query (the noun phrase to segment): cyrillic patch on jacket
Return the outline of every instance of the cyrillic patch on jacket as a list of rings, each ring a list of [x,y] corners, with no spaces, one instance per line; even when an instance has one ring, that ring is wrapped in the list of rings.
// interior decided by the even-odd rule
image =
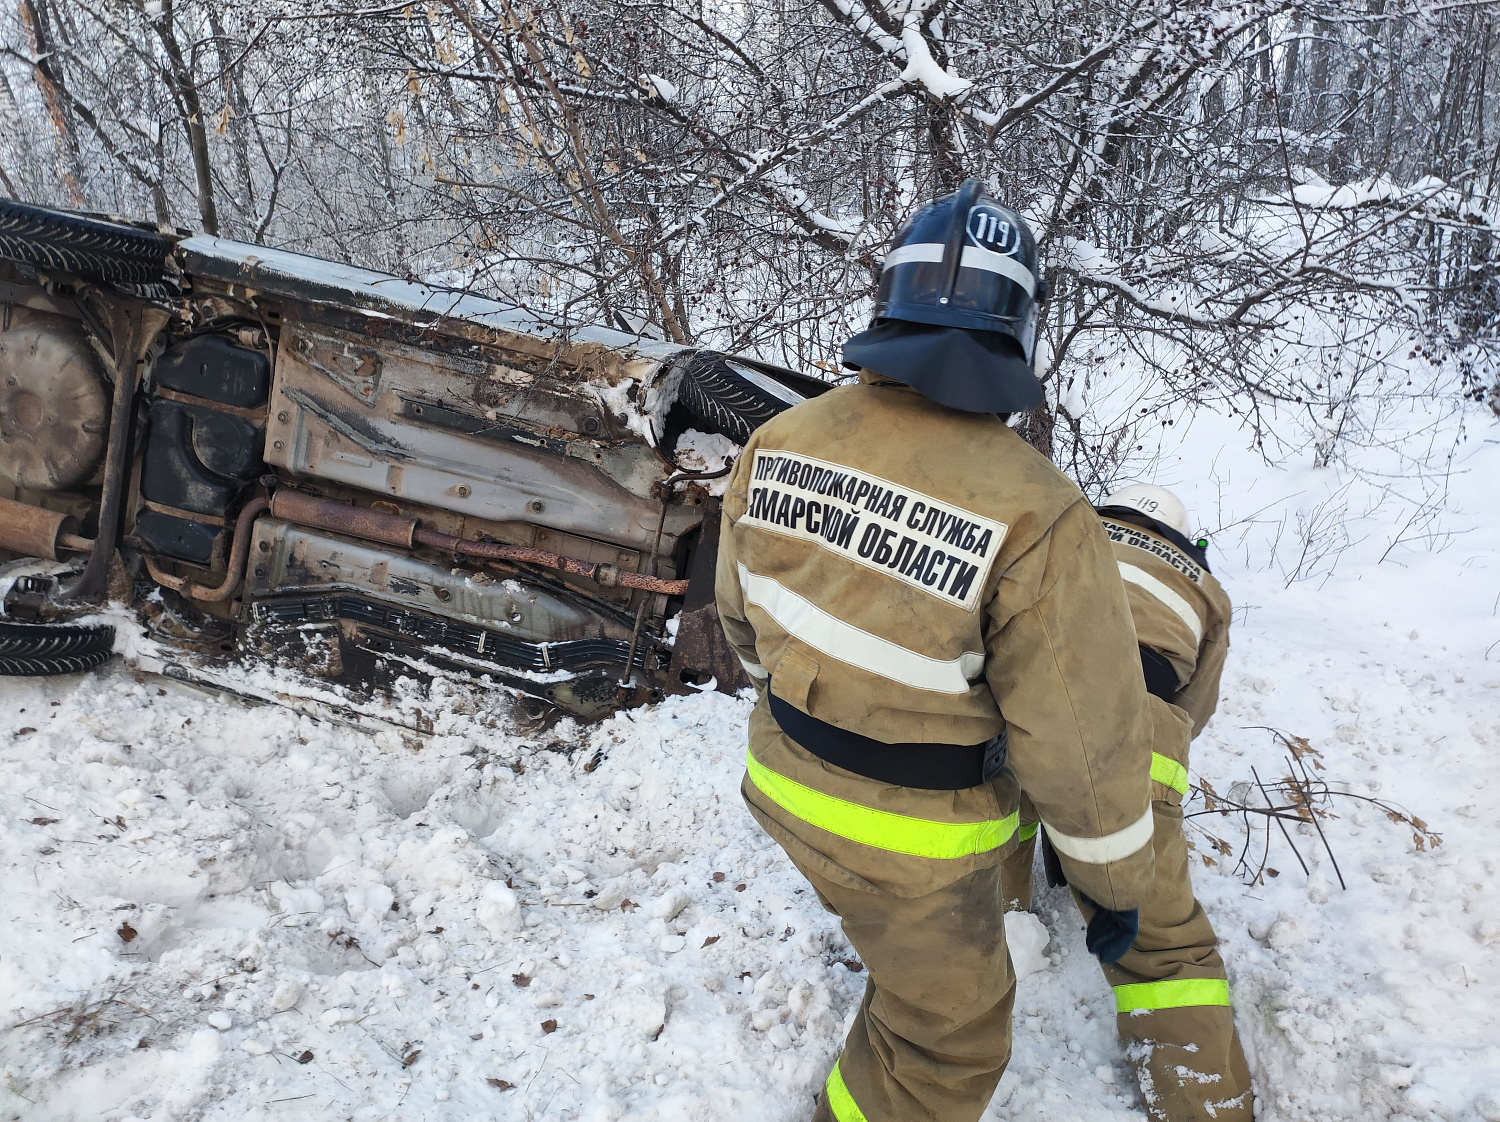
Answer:
[[[823,460],[777,450],[756,449],[746,512],[740,523],[808,541],[863,566],[885,574],[967,610],[974,610],[1008,529],[1007,525],[978,515],[891,481]]]
[[[1106,518],[1101,520],[1111,542],[1124,544],[1141,549],[1161,559],[1196,583],[1203,584],[1203,569],[1176,548],[1130,525],[1115,522]]]

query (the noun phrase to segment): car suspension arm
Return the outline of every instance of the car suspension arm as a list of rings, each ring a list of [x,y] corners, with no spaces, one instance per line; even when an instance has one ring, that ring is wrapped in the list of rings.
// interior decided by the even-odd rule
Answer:
[[[114,384],[104,466],[97,535],[82,572],[76,579],[57,591],[59,600],[96,599],[103,596],[124,507],[124,492],[134,422],[134,402],[138,379],[136,349],[142,326],[142,310],[139,306],[112,309],[110,328],[113,347]]]

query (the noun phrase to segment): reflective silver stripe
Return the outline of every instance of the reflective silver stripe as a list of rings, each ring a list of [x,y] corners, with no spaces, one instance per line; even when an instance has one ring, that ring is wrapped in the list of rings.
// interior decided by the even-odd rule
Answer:
[[[1002,275],[1022,286],[1030,296],[1035,296],[1036,280],[1030,270],[1012,257],[992,251],[976,245],[968,245],[963,250],[960,260],[961,267],[980,269]],[[890,251],[885,258],[883,267],[888,268],[907,263],[939,263],[944,259],[945,245],[939,242],[909,244]]]
[[[855,667],[910,687],[946,694],[967,694],[971,681],[983,672],[985,655],[981,652],[965,652],[956,659],[942,660],[925,655],[869,633],[834,616],[771,578],[751,573],[742,562],[737,566],[745,601],[763,609],[785,632],[816,650]]]
[[[738,656],[747,674],[754,679],[763,680],[768,678],[769,674],[761,664],[752,662],[740,656]]]
[[[1190,603],[1160,580],[1143,570],[1123,562],[1119,562],[1120,574],[1124,580],[1135,585],[1153,596],[1184,621],[1193,635],[1195,643],[1201,643],[1203,636],[1203,624]]]
[[[964,248],[959,262],[962,267],[979,269],[996,273],[1006,277],[1024,288],[1029,296],[1035,296],[1036,280],[1030,270],[1009,255],[997,253],[979,246],[969,245]]]
[[[909,244],[890,251],[885,258],[883,268],[889,268],[901,264],[915,262],[937,263],[942,261],[944,254],[944,244],[939,242]]]
[[[1048,837],[1058,852],[1077,861],[1089,864],[1103,864],[1130,856],[1152,841],[1154,828],[1153,813],[1149,805],[1144,815],[1133,824],[1117,832],[1097,838],[1080,838],[1064,834],[1043,821]]]

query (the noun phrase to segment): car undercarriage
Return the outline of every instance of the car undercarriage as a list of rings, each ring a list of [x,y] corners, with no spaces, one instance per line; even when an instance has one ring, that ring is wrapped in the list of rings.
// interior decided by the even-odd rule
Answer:
[[[593,326],[563,330],[515,306],[294,253],[208,237],[176,237],[109,220],[0,201],[0,575],[5,576],[0,671],[31,674],[86,669],[108,657],[109,638],[77,621],[105,596],[131,607],[148,642],[133,645],[141,667],[241,693],[247,664],[278,666],[357,712],[358,700],[403,677],[489,682],[515,692],[533,720],[565,714],[588,720],[676,689],[743,686],[743,671],[722,640],[712,602],[719,505],[716,493],[739,446],[758,423],[828,384],[755,361]]]

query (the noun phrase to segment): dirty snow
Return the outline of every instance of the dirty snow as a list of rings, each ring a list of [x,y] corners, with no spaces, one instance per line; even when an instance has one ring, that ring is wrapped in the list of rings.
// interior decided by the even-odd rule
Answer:
[[[581,727],[529,733],[512,724],[504,698],[406,697],[437,716],[437,733],[421,745],[205,696],[118,665],[91,677],[0,681],[0,1004],[0,1119],[53,1120],[281,1119],[805,1120],[865,980],[837,926],[744,811],[738,795],[747,701],[704,692]],[[1346,891],[1315,834],[1292,830],[1309,876],[1277,833],[1267,861],[1279,874],[1247,887],[1224,860],[1197,873],[1200,895],[1219,929],[1265,1121],[1500,1119],[1500,578],[1500,521],[1493,506],[1500,428],[1474,415],[1454,462],[1440,534],[1402,536],[1403,515],[1360,498],[1370,487],[1339,469],[1266,468],[1227,422],[1204,415],[1157,467],[1214,534],[1213,558],[1238,608],[1221,712],[1195,748],[1193,772],[1219,789],[1285,772],[1270,727],[1309,738],[1332,782],[1416,813],[1443,843],[1418,849],[1410,829],[1348,799],[1325,827]],[[1010,920],[1020,973],[1013,1060],[986,1118],[1119,1122],[1144,1118],[1113,1030],[1112,1004],[1067,898],[1042,892],[1035,916]],[[1348,535],[1336,559],[1318,528],[1331,508]],[[1238,826],[1195,819],[1238,844]]]
[[[727,470],[740,453],[742,447],[723,434],[702,432],[689,428],[679,438],[672,454],[678,467],[688,472],[713,474],[724,473],[706,481],[710,495],[722,496],[727,488],[729,477]],[[685,480],[677,484],[679,489],[686,487],[689,481]]]

